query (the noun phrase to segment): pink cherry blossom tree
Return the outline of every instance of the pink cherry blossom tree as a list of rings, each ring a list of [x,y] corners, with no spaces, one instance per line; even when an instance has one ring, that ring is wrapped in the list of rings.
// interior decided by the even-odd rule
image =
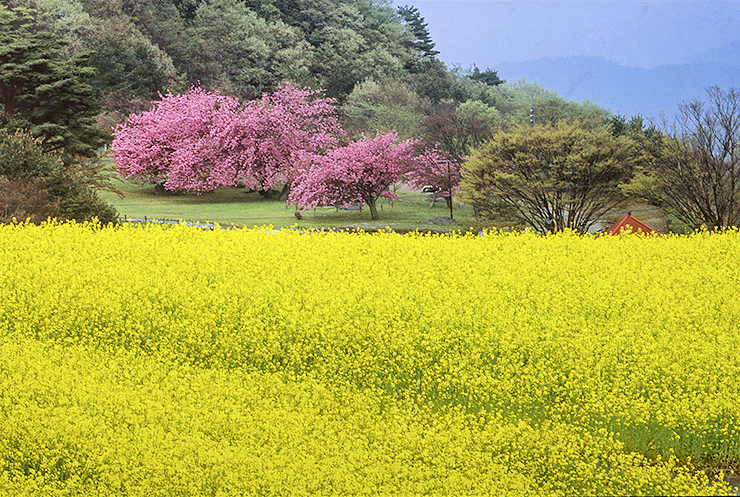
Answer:
[[[415,162],[415,167],[405,174],[406,179],[409,186],[420,189],[426,186],[430,186],[435,189],[437,195],[444,197],[450,212],[450,218],[453,218],[453,204],[452,200],[461,180],[460,163],[441,151],[437,147],[429,149],[420,154]]]
[[[369,208],[373,220],[379,219],[376,203],[380,196],[398,199],[397,194],[389,191],[388,187],[413,167],[416,160],[418,144],[417,140],[409,140],[399,143],[396,132],[380,133],[374,138],[364,137],[345,146],[328,151],[325,155],[304,154],[304,160],[307,164],[299,173],[294,182],[289,200],[304,210],[321,205],[346,205],[356,202],[364,202]]]
[[[165,94],[150,110],[129,116],[126,121],[115,129],[112,147],[112,156],[119,171],[127,178],[135,178],[146,182],[157,183],[164,181],[165,188],[172,190],[180,189],[201,192],[214,190],[222,185],[214,171],[215,164],[214,159],[220,153],[214,146],[214,134],[217,123],[223,120],[223,114],[233,113],[240,107],[237,99],[205,91],[199,88],[193,88],[188,93],[180,95]]]
[[[261,100],[250,102],[234,116],[228,116],[217,134],[217,146],[224,151],[218,162],[218,170],[222,172],[224,184],[243,183],[249,187],[268,190],[281,181],[285,183],[285,193],[297,174],[299,165],[303,163],[300,155],[320,153],[337,146],[346,134],[339,123],[334,100],[320,96],[320,91],[283,84],[273,95],[265,94]]]
[[[253,188],[268,190],[281,181],[289,185],[295,176],[300,154],[322,152],[337,145],[344,134],[339,122],[334,100],[320,96],[320,91],[283,84],[274,94],[241,105],[237,99],[194,88],[185,95],[166,95],[148,111],[130,116],[124,123],[116,128],[112,154],[118,168],[125,176],[151,182],[163,181],[166,189],[202,192],[240,184]]]

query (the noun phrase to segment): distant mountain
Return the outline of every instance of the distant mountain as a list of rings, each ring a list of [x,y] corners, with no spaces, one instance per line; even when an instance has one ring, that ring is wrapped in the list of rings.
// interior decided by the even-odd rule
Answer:
[[[728,43],[718,47],[713,48],[695,55],[687,56],[683,62],[691,63],[696,62],[719,62],[733,66],[740,66],[740,37]]]
[[[556,59],[541,59],[515,63],[504,63],[496,65],[499,76],[510,82],[515,82],[523,78],[555,91],[566,100],[582,101],[589,100],[613,112],[629,117],[639,114],[657,120],[662,113],[670,120],[676,115],[678,104],[696,99],[704,100],[706,95],[705,89],[710,86],[718,86],[724,89],[740,86],[740,67],[720,62],[707,61],[658,67],[651,69],[629,68],[600,58],[586,57],[567,57]]]

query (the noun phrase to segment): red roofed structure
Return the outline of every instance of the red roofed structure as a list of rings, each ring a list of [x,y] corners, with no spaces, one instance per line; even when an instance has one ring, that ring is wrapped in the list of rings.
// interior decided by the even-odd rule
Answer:
[[[631,233],[637,233],[650,234],[657,233],[655,230],[628,214],[605,230],[604,233],[611,235],[619,235],[622,230],[628,230],[631,228]]]

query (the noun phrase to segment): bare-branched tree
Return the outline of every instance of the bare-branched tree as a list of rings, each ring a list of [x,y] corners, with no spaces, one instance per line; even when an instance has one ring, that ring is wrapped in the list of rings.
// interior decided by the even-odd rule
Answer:
[[[697,100],[679,106],[679,113],[675,130],[658,141],[648,145],[651,166],[634,184],[634,188],[639,197],[673,215],[690,228],[722,228],[740,225],[740,92],[734,88],[725,92],[716,86],[707,89],[708,100],[704,102]]]

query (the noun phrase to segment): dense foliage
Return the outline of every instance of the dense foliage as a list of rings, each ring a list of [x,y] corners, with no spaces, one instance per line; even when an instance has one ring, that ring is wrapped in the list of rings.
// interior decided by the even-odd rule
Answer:
[[[0,128],[11,131],[25,130],[40,139],[40,145],[46,151],[59,152],[68,163],[76,156],[94,158],[98,149],[107,143],[111,135],[96,126],[96,117],[100,110],[96,92],[88,81],[95,72],[89,65],[90,53],[83,53],[70,58],[65,51],[68,42],[58,36],[40,30],[34,17],[39,12],[24,10],[11,11],[0,4]]]
[[[476,151],[465,164],[461,189],[482,217],[495,218],[503,212],[507,212],[542,232],[572,230],[584,233],[608,212],[626,199],[621,187],[631,178],[635,168],[643,161],[635,145],[628,137],[617,137],[604,126],[592,128],[582,123],[560,120],[556,126],[515,126],[497,133]]]
[[[450,495],[722,495],[730,492],[710,472],[736,467],[740,458],[737,351],[740,346],[739,232],[700,233],[690,236],[577,237],[569,233],[544,237],[521,233],[430,237],[257,230],[200,230],[152,226],[105,229],[88,225],[12,226],[0,227],[0,491],[9,495],[445,494]]]
[[[160,93],[182,93],[193,84],[246,98],[258,98],[262,92],[273,92],[284,82],[324,89],[343,106],[356,88],[370,81],[381,86],[400,84],[413,94],[410,105],[395,103],[376,105],[369,111],[370,122],[357,118],[357,138],[363,133],[397,130],[405,140],[404,123],[425,118],[436,104],[450,102],[480,101],[506,117],[522,122],[528,119],[532,98],[543,122],[567,115],[606,112],[591,104],[568,102],[549,91],[531,83],[506,83],[492,70],[449,68],[436,58],[433,37],[416,7],[393,8],[382,0],[279,0],[263,1],[241,0],[126,0],[120,3],[97,0],[9,0],[9,5],[33,5],[44,14],[36,20],[40,28],[66,38],[72,53],[94,50],[90,63],[100,72],[92,81],[103,97],[105,120],[114,124]],[[359,116],[357,107],[351,106],[349,119]]]
[[[44,221],[49,217],[63,219],[73,219],[81,222],[91,220],[95,217],[106,223],[116,221],[116,211],[96,194],[97,190],[107,187],[109,182],[105,166],[94,161],[81,161],[74,163],[74,167],[65,163],[61,154],[45,151],[41,139],[35,138],[25,131],[9,132],[0,128],[0,223],[30,220],[36,222]]]

